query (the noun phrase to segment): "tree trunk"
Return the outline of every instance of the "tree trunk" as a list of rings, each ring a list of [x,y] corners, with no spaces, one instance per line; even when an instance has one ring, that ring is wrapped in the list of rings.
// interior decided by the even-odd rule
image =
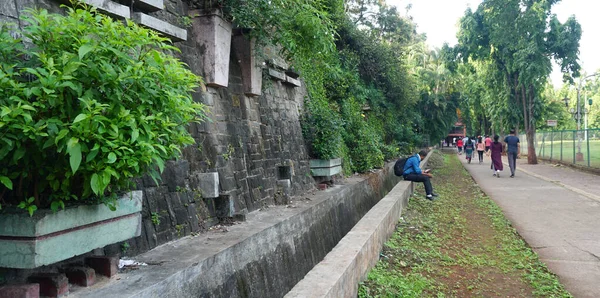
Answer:
[[[526,129],[527,133],[528,147],[528,164],[537,164],[538,162],[536,153],[535,148],[535,136],[536,130],[534,116],[534,92],[533,85],[529,85],[528,106],[528,126]]]
[[[534,127],[532,128],[527,130],[526,136],[528,144],[528,154],[527,156],[528,164],[537,164],[538,162],[536,153],[534,145],[535,139],[535,129]]]

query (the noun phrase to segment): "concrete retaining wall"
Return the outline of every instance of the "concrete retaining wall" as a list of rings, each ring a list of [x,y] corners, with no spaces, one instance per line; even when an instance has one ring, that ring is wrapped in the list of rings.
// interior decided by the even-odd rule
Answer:
[[[408,204],[408,200],[413,191],[412,182],[401,181],[375,206],[369,211],[320,263],[311,270],[285,297],[330,297],[334,298],[345,297],[357,297],[359,282],[365,280],[368,273],[377,263],[383,245],[394,232],[403,208]],[[426,164],[431,153],[420,163],[423,168]]]
[[[392,163],[385,168],[368,176],[347,179],[345,185],[341,185],[303,197],[287,206],[277,206],[249,213],[246,222],[228,227],[223,227],[195,237],[190,237],[166,244],[141,255],[135,259],[152,265],[122,275],[100,288],[84,289],[70,294],[77,297],[282,297],[334,248],[344,236],[400,179],[393,174]],[[395,219],[389,219],[392,227]],[[405,189],[411,184],[403,183]]]

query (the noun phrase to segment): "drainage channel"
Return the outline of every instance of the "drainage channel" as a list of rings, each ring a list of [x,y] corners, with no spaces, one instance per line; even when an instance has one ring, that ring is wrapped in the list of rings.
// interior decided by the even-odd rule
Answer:
[[[402,209],[413,190],[409,182],[398,183],[401,179],[393,175],[393,162],[381,170],[364,177],[346,179],[345,185],[337,185],[329,189],[305,196],[287,206],[276,206],[248,214],[246,222],[228,227],[227,231],[214,231],[168,243],[136,257],[137,261],[155,265],[145,266],[137,270],[118,275],[107,282],[72,293],[75,297],[282,297],[287,294],[291,297],[350,297],[353,289],[339,289],[351,280],[354,288],[376,262],[382,244],[391,234]],[[315,283],[319,283],[319,290],[317,295]],[[318,276],[330,276],[326,281]]]

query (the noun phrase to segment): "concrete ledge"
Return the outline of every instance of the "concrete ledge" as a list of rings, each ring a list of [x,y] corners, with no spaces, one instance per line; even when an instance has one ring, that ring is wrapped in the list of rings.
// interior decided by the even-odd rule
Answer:
[[[162,10],[165,8],[163,0],[138,0],[134,2],[135,7],[140,9],[145,12],[153,12],[157,11]]]
[[[150,264],[137,270],[118,275],[106,282],[73,292],[72,297],[222,297],[282,297],[334,248],[337,244],[368,211],[380,201],[383,196],[397,184],[400,178],[393,175],[393,162],[376,173],[346,179],[344,186],[338,185],[326,190],[296,198],[286,206],[274,206],[248,214],[246,222],[175,241],[156,248],[137,257],[136,260]]]
[[[178,27],[144,13],[137,12],[133,14],[133,20],[143,26],[152,29],[161,33],[170,38],[174,41],[183,41],[187,40],[187,30]]]
[[[357,297],[358,284],[365,279],[368,273],[377,263],[383,245],[393,233],[403,208],[407,205],[413,189],[411,182],[401,181],[375,206],[369,211],[320,263],[311,270],[285,297],[330,297],[334,298],[341,297]],[[421,162],[422,168],[426,165],[431,153]]]
[[[95,7],[99,10],[111,16],[122,19],[126,19],[130,18],[130,11],[129,7],[109,0],[82,0],[82,2]]]

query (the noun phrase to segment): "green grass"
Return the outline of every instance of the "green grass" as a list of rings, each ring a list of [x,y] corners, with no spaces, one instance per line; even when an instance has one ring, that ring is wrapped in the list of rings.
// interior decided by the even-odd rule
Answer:
[[[521,238],[503,215],[500,209],[491,199],[484,195],[462,166],[455,155],[444,155],[443,167],[435,170],[434,186],[443,199],[432,203],[422,198],[422,192],[411,198],[409,205],[390,240],[386,243],[376,266],[368,275],[368,279],[359,286],[359,297],[505,297],[510,296],[533,297],[572,297]],[[420,185],[416,190],[423,190]]]
[[[539,156],[545,158],[569,163],[573,163],[574,155],[577,151],[577,140],[574,145],[573,139],[563,141],[562,146],[560,140],[554,140],[546,139],[543,143],[539,142],[536,150]],[[589,150],[590,166],[593,167],[600,168],[600,140],[589,140]],[[587,142],[582,140],[581,147],[581,151],[584,157],[584,161],[576,161],[576,164],[587,166],[588,151]],[[562,161],[561,158],[561,146],[562,148]]]

